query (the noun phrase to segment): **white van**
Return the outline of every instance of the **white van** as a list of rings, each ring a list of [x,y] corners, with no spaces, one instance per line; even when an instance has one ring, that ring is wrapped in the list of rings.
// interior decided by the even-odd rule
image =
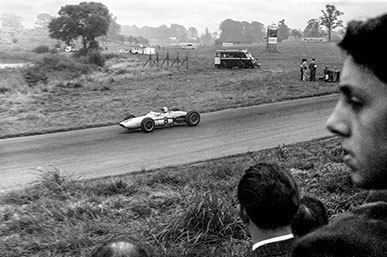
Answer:
[[[186,49],[184,50],[191,49],[195,49],[197,48],[196,44],[190,43],[181,43],[180,45],[182,49]]]

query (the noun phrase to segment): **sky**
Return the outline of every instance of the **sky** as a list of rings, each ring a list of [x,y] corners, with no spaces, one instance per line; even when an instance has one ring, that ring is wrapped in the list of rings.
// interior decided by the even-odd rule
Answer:
[[[319,17],[326,4],[333,4],[345,14],[339,17],[346,23],[353,19],[364,19],[385,13],[387,13],[387,0],[350,0],[342,1],[338,0],[331,2],[316,0],[243,0],[239,1],[233,0],[194,0],[190,1],[172,0],[93,0],[105,4],[116,19],[117,23],[121,25],[129,25],[157,27],[163,25],[178,24],[187,27],[196,27],[201,34],[208,28],[210,32],[218,31],[220,23],[226,19],[232,19],[236,21],[245,21],[249,22],[256,21],[269,25],[285,18],[285,23],[290,28],[303,30],[310,19]],[[79,4],[82,0],[75,1],[71,0],[14,0],[10,1],[0,0],[0,13],[12,13],[21,17],[23,26],[28,27],[33,27],[37,16],[42,13],[46,13],[56,17],[60,7],[70,4]]]

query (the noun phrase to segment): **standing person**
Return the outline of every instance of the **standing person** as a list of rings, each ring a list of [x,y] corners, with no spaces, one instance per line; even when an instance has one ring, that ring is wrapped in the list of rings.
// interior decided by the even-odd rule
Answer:
[[[351,171],[351,177],[354,184],[364,189],[383,190],[387,189],[387,73],[385,69],[385,61],[387,57],[387,39],[385,35],[387,30],[387,14],[365,21],[354,21],[348,24],[348,28],[345,36],[339,45],[347,54],[341,74],[340,83],[340,98],[335,108],[327,121],[327,128],[342,139],[342,146],[344,153],[344,161]],[[304,237],[300,240],[293,253],[294,257],[306,256],[311,257],[320,256],[383,257],[387,256],[387,194],[380,193],[377,197],[377,201],[367,202],[354,210],[341,215],[330,224]]]
[[[301,79],[302,81],[306,81],[306,75],[308,67],[307,63],[307,59],[303,58],[300,65]]]
[[[299,206],[299,194],[297,185],[290,172],[275,164],[259,163],[246,170],[238,185],[237,194],[240,205],[240,215],[242,220],[246,226],[249,234],[251,235],[253,256],[262,257],[270,256],[285,257],[290,257],[295,241],[291,228],[291,223],[296,212]]]
[[[310,75],[310,81],[316,81],[316,72],[317,66],[314,58],[313,58],[309,65]]]

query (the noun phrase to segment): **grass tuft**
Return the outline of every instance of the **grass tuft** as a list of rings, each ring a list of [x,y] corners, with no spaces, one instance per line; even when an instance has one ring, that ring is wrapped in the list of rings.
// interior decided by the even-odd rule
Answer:
[[[111,196],[120,194],[128,196],[130,196],[134,194],[138,191],[138,189],[135,185],[131,184],[129,184],[125,181],[121,179],[114,179],[107,183],[100,183],[96,186],[93,189],[93,193],[100,196]]]

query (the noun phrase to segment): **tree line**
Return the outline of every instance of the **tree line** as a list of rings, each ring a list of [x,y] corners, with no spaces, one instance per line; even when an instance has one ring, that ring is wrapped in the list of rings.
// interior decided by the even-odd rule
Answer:
[[[59,17],[54,17],[43,13],[38,15],[35,23],[38,27],[48,29],[50,37],[63,41],[67,44],[79,38],[81,39],[84,51],[98,48],[98,40],[112,40],[137,44],[148,44],[150,39],[165,42],[173,40],[175,42],[195,42],[207,44],[216,43],[228,42],[233,43],[257,43],[266,41],[266,29],[265,25],[257,21],[248,22],[246,21],[235,21],[231,19],[227,19],[221,22],[219,26],[220,36],[216,32],[212,33],[206,28],[205,33],[199,35],[198,30],[194,27],[185,28],[184,26],[177,24],[171,24],[170,27],[163,25],[155,28],[147,26],[140,28],[136,26],[122,26],[117,23],[115,17],[111,14],[106,6],[100,3],[94,2],[81,2],[80,4],[68,5],[62,6],[58,12]],[[279,42],[287,39],[291,36],[296,37],[321,37],[327,35],[329,42],[331,39],[333,30],[337,28],[343,27],[342,21],[337,18],[344,14],[333,5],[327,4],[320,17],[314,18],[309,20],[304,30],[294,29],[289,28],[285,23],[285,19],[280,20],[276,25],[278,29],[277,38]],[[0,18],[3,27],[17,29],[21,29],[21,17],[13,14],[5,14],[3,13]]]

